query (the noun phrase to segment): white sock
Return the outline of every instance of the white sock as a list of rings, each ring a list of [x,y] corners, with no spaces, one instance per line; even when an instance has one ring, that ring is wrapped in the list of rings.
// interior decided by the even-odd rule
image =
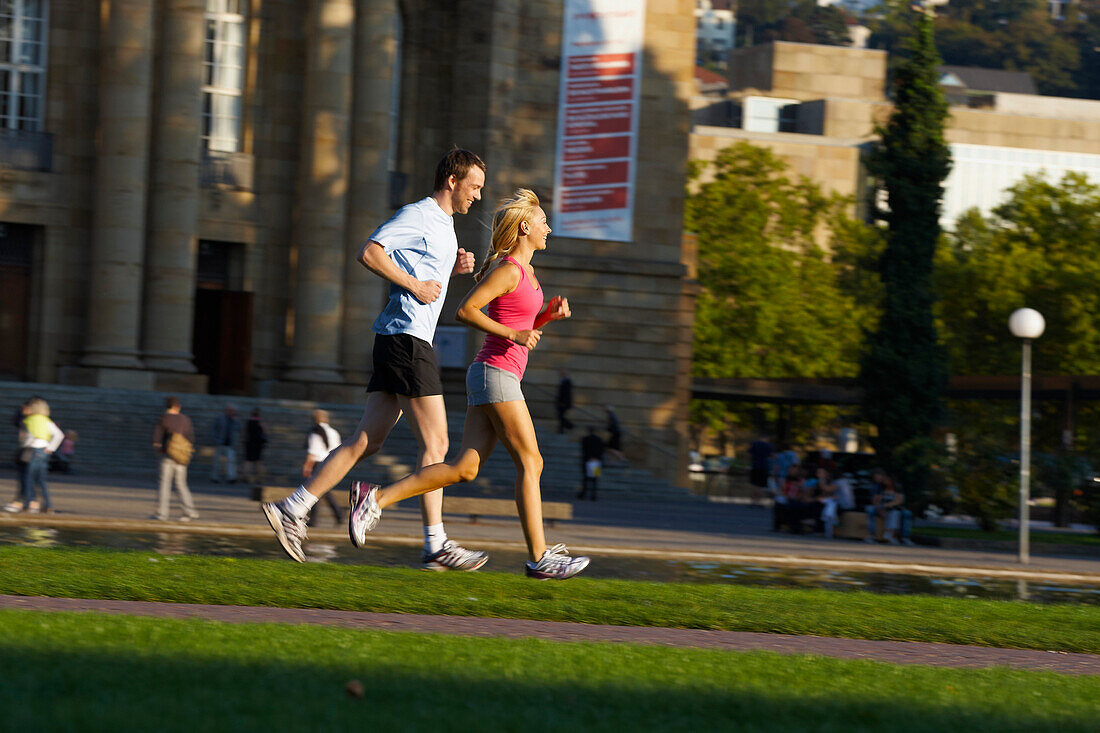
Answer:
[[[306,490],[304,486],[300,486],[296,491],[285,499],[282,503],[283,508],[287,510],[292,515],[300,519],[306,517],[317,502],[318,498]]]
[[[430,554],[440,551],[447,538],[443,523],[433,525],[424,525],[424,536],[425,540],[424,547],[425,551]]]

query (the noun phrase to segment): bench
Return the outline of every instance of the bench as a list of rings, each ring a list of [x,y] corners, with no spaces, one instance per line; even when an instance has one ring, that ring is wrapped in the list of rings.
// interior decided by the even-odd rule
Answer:
[[[868,534],[868,518],[866,512],[861,510],[854,510],[852,511],[845,511],[840,514],[840,521],[834,531],[834,536],[839,538],[858,539],[864,539]]]
[[[511,499],[502,499],[467,497],[445,497],[443,509],[444,513],[469,515],[471,524],[476,524],[480,516],[507,516],[518,517],[518,511],[515,501]],[[573,505],[567,502],[544,502],[542,504],[543,518],[547,525],[553,527],[556,519],[568,520],[573,518]]]
[[[489,498],[445,496],[443,513],[469,515],[471,524],[476,524],[481,516],[518,516],[518,511],[514,500]],[[251,500],[263,502],[278,502],[293,493],[296,489],[283,486],[262,486],[256,485],[251,488]],[[569,520],[573,518],[573,506],[567,502],[542,502],[543,517],[548,526],[554,526],[555,520]],[[346,498],[347,492],[339,492]]]

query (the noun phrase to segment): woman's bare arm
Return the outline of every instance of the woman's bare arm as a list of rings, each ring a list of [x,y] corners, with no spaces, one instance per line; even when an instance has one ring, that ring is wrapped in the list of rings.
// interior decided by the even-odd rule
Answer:
[[[459,307],[456,316],[457,320],[484,332],[513,341],[529,348],[535,348],[542,333],[536,329],[520,331],[506,326],[490,318],[481,310],[496,298],[513,291],[520,281],[520,273],[517,266],[506,263],[492,269],[465,297]]]

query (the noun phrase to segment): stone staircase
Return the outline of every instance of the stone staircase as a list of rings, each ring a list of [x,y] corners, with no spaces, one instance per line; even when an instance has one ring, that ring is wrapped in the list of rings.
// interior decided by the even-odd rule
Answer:
[[[152,430],[163,409],[166,393],[17,382],[0,382],[0,415],[9,422],[23,401],[33,394],[45,398],[51,407],[51,418],[64,430],[75,430],[79,435],[74,464],[77,474],[154,477],[157,460],[152,448]],[[193,421],[198,446],[189,474],[194,483],[209,477],[214,453],[210,443],[215,419],[229,403],[235,405],[243,422],[258,407],[270,438],[264,453],[265,483],[293,485],[299,481],[312,410],[319,407],[329,411],[331,425],[343,436],[348,436],[359,422],[363,406],[277,399],[180,393],[183,410]],[[580,486],[580,447],[573,439],[536,425],[536,433],[544,459],[543,492],[547,498],[570,499]],[[606,466],[598,490],[601,499],[689,499],[692,494],[638,468]],[[415,469],[417,446],[405,421],[400,421],[380,451],[353,471],[353,475],[384,484],[398,479]],[[515,474],[512,461],[502,446],[498,446],[475,481],[448,489],[457,495],[512,496]],[[448,416],[452,453],[460,444],[464,414],[451,411]],[[15,430],[9,427],[10,455],[15,453]],[[238,471],[243,457],[243,450],[238,450]],[[8,463],[7,457],[0,453],[0,464]]]

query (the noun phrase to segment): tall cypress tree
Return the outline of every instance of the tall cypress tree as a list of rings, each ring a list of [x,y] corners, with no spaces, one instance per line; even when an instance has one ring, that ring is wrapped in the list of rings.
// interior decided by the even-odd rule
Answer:
[[[942,396],[947,382],[946,355],[938,340],[933,313],[932,273],[935,249],[940,233],[939,219],[944,180],[951,169],[950,153],[943,136],[948,107],[938,84],[937,66],[941,63],[934,41],[931,15],[922,15],[906,57],[895,73],[894,110],[868,160],[868,168],[886,194],[886,208],[877,214],[887,225],[887,245],[877,265],[884,293],[881,319],[875,332],[869,335],[861,363],[865,418],[878,428],[878,436],[872,442],[884,463],[902,475],[910,490],[920,492],[926,482],[927,470],[913,449],[926,439],[942,415]]]

